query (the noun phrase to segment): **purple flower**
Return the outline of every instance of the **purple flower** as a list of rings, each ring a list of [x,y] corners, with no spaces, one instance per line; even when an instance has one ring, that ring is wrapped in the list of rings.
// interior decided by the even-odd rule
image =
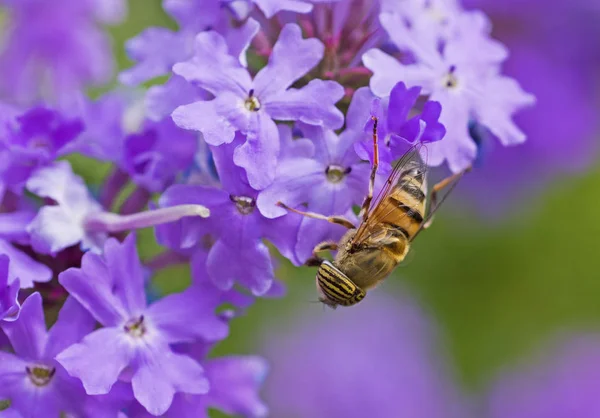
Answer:
[[[181,127],[202,132],[207,143],[216,146],[233,141],[237,130],[246,135],[247,141],[237,148],[233,157],[235,164],[246,169],[250,185],[256,189],[261,189],[269,185],[274,179],[279,151],[279,138],[274,120],[297,120],[309,124],[335,129],[343,125],[343,114],[333,105],[344,95],[341,86],[332,81],[312,80],[305,87],[298,89],[289,88],[293,83],[308,72],[320,61],[323,54],[323,44],[315,39],[303,39],[300,28],[292,23],[283,28],[270,56],[269,63],[252,79],[247,69],[241,66],[236,58],[230,55],[224,38],[216,32],[205,32],[198,35],[195,42],[195,55],[192,60],[174,65],[174,72],[194,84],[205,89],[214,95],[215,99],[181,106],[173,112],[173,119]]]
[[[4,134],[0,139],[0,166],[1,180],[3,184],[3,191],[10,190],[16,193],[20,194],[25,183],[30,175],[38,168],[50,164],[57,158],[70,152],[68,147],[84,129],[81,119],[68,119],[56,111],[43,107],[34,107],[16,118],[6,122]]]
[[[596,24],[599,15],[590,1],[563,2],[559,1],[544,2],[537,0],[499,2],[484,0],[473,0],[465,3],[483,8],[495,23],[494,34],[510,48],[510,55],[503,67],[505,72],[516,79],[537,97],[536,106],[516,116],[517,123],[527,134],[528,140],[519,147],[498,148],[490,134],[479,137],[480,156],[476,176],[466,176],[458,191],[485,215],[498,217],[542,192],[552,179],[580,172],[595,162],[598,148],[597,133],[597,93],[589,87],[596,83],[600,66],[600,33]],[[513,13],[517,2],[519,13]],[[536,18],[543,14],[544,19]]]
[[[1,326],[10,341],[14,353],[0,352],[0,398],[10,400],[10,411],[21,414],[17,416],[37,418],[48,417],[57,417],[62,413],[75,414],[79,416],[100,416],[101,412],[116,414],[118,409],[109,402],[102,402],[87,395],[79,381],[69,376],[60,364],[54,359],[57,353],[77,342],[94,328],[94,320],[74,299],[68,299],[61,310],[58,319],[51,329],[47,332],[42,307],[42,299],[39,293],[34,293],[26,299],[22,306],[19,318],[13,322],[3,322]]]
[[[338,136],[331,130],[304,124],[301,128],[304,139],[293,139],[289,128],[279,127],[283,154],[279,161],[275,182],[259,193],[256,205],[263,215],[269,218],[275,218],[288,214],[286,210],[275,205],[280,201],[291,207],[298,207],[306,202],[308,210],[326,215],[345,215],[353,219],[352,207],[361,204],[367,192],[370,167],[357,156],[353,147],[364,134],[347,129]],[[310,256],[315,245],[326,240],[338,240],[346,230],[342,227],[318,220],[302,217],[295,250],[299,260],[304,261]],[[290,213],[290,217],[299,216]]]
[[[70,268],[59,275],[59,280],[72,296],[82,304],[103,327],[89,334],[79,343],[70,346],[58,354],[57,359],[69,374],[81,380],[87,394],[107,394],[118,380],[130,381],[135,398],[152,414],[159,415],[168,410],[175,394],[179,392],[194,394],[206,393],[209,387],[202,367],[190,357],[172,352],[170,344],[200,340],[215,341],[224,338],[228,332],[228,325],[214,313],[219,301],[219,292],[199,292],[192,287],[182,293],[169,295],[147,307],[144,289],[144,273],[136,251],[134,234],[130,234],[122,244],[113,239],[106,241],[103,257],[92,253],[84,254],[81,269]]]
[[[188,205],[123,215],[103,211],[101,205],[94,200],[80,176],[74,175],[68,162],[60,161],[50,166],[37,170],[27,182],[27,189],[39,196],[51,199],[55,204],[42,207],[35,218],[28,224],[27,231],[30,235],[32,248],[41,253],[54,254],[79,242],[83,250],[91,250],[100,252],[109,232],[118,232],[158,225],[163,223],[176,221],[184,217],[207,217],[211,213],[202,205]]]
[[[67,0],[50,1],[44,0],[9,1],[8,8],[11,19],[6,31],[4,48],[0,54],[0,66],[1,70],[0,87],[1,94],[10,99],[26,105],[30,104],[41,98],[59,103],[61,107],[71,106],[71,101],[85,86],[103,84],[109,80],[113,65],[110,43],[106,35],[97,25],[97,20],[116,21],[124,10],[124,2],[120,0],[104,2],[96,0],[85,0],[74,2]]]
[[[256,206],[257,192],[248,185],[244,171],[232,163],[232,157],[235,147],[245,139],[238,136],[238,139],[231,144],[213,149],[215,162],[222,185],[222,189],[193,185],[174,185],[161,196],[159,203],[162,207],[203,202],[211,211],[211,218],[206,220],[188,218],[174,224],[158,228],[159,241],[177,250],[181,248],[192,248],[202,243],[208,233],[213,241],[208,243],[209,250],[206,267],[209,276],[220,289],[230,289],[236,280],[241,283],[256,295],[264,295],[272,287],[274,276],[272,259],[267,246],[261,240],[267,237],[288,259],[295,260],[293,248],[300,219],[290,216],[285,216],[279,219],[268,219]]]
[[[388,164],[395,159],[399,158],[409,149],[410,145],[417,143],[429,144],[441,140],[446,132],[445,127],[438,120],[442,109],[438,102],[426,101],[422,106],[421,112],[408,119],[409,114],[414,113],[414,109],[421,90],[418,86],[408,89],[403,82],[399,82],[390,92],[390,96],[384,99],[374,98],[371,107],[371,116],[378,117],[378,131],[380,159],[384,164],[383,171],[389,168]],[[356,145],[356,152],[364,159],[373,160],[373,142],[372,135],[374,122],[370,117],[364,129],[368,137]],[[423,158],[427,158],[427,148],[422,151]]]
[[[485,126],[505,145],[519,144],[525,140],[525,135],[513,122],[511,118],[516,111],[534,103],[534,97],[524,92],[515,80],[499,74],[499,64],[506,56],[505,50],[494,43],[487,42],[488,24],[475,16],[465,15],[456,27],[452,37],[444,40],[441,53],[437,42],[421,37],[408,26],[400,14],[383,13],[380,17],[381,23],[397,47],[413,54],[415,63],[405,64],[379,50],[372,49],[363,55],[363,63],[374,72],[370,85],[372,90],[378,97],[386,96],[397,82],[404,81],[408,87],[421,86],[425,94],[442,105],[440,121],[447,129],[447,139],[428,146],[428,165],[438,166],[446,160],[453,173],[468,167],[475,159],[477,147],[468,130],[471,118]]]
[[[20,308],[19,300],[17,299],[20,286],[20,283],[18,278],[10,280],[9,271],[9,257],[5,255],[0,255],[0,320],[11,321],[18,319]]]
[[[598,380],[600,382],[600,340],[597,335],[581,335],[563,342],[540,362],[505,374],[493,385],[487,400],[483,416],[487,418],[568,418],[572,417],[585,418],[594,418],[600,416],[600,400],[597,395]]]
[[[52,254],[80,242],[83,249],[100,249],[107,236],[105,232],[91,232],[86,230],[84,221],[90,214],[101,212],[102,208],[91,196],[86,186],[81,178],[73,173],[69,163],[65,161],[59,161],[50,166],[39,169],[27,180],[27,189],[38,196],[52,199],[57,205],[44,206],[40,209],[37,215],[28,226],[27,230],[30,234],[32,247],[38,252],[46,254]]]
[[[292,416],[316,418],[327,417],[436,418],[466,417],[465,401],[460,397],[434,354],[432,333],[429,325],[418,308],[408,298],[388,297],[379,292],[373,299],[366,300],[342,315],[324,315],[318,310],[304,313],[297,322],[286,324],[285,330],[271,333],[264,341],[264,354],[271,364],[271,373],[265,384],[265,394],[273,416],[281,417]]]

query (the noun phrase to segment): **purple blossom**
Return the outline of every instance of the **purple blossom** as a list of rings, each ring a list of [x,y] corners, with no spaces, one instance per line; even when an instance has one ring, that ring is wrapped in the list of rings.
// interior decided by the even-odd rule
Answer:
[[[60,161],[50,166],[37,170],[27,182],[27,189],[39,196],[51,199],[56,204],[43,206],[35,217],[27,226],[27,231],[30,235],[32,247],[38,252],[46,254],[54,254],[68,247],[80,243],[82,249],[100,252],[109,233],[142,228],[175,221],[187,216],[198,217],[207,217],[211,213],[202,205],[188,205],[123,215],[103,211],[102,206],[93,199],[82,179],[74,174],[68,162]]]
[[[107,394],[119,379],[131,382],[134,396],[151,414],[159,415],[168,410],[176,393],[181,392],[193,394],[206,393],[209,389],[203,368],[190,357],[172,352],[170,344],[199,340],[216,341],[224,338],[228,332],[228,325],[214,313],[219,301],[219,292],[198,292],[193,286],[184,292],[167,296],[147,307],[144,289],[145,276],[135,248],[135,237],[131,233],[122,244],[113,239],[106,241],[103,257],[92,253],[84,254],[81,269],[71,268],[59,275],[59,280],[72,296],[82,304],[103,327],[89,334],[79,343],[66,347],[56,358],[69,374],[81,380],[87,394]]]
[[[263,215],[269,218],[275,218],[288,214],[286,210],[275,205],[280,201],[291,207],[298,207],[306,202],[308,210],[327,215],[345,215],[353,219],[352,207],[361,204],[367,192],[370,167],[357,156],[353,147],[363,135],[361,131],[346,130],[338,136],[334,131],[304,124],[301,128],[304,138],[300,139],[293,139],[289,128],[280,127],[280,135],[282,143],[282,155],[277,169],[275,182],[259,193],[256,205]],[[299,260],[304,261],[310,256],[315,245],[327,239],[339,239],[345,231],[343,227],[318,220],[302,217],[295,250]],[[290,217],[299,216],[290,213]]]
[[[18,319],[20,309],[20,305],[18,299],[18,292],[20,287],[20,283],[18,278],[11,280],[9,274],[9,257],[5,255],[0,255],[0,320],[11,321]]]
[[[400,14],[383,13],[380,17],[381,23],[396,46],[413,54],[416,63],[406,64],[379,50],[372,49],[363,55],[363,63],[374,72],[369,86],[378,97],[386,96],[397,82],[404,81],[408,87],[421,86],[425,94],[442,105],[440,121],[447,129],[447,139],[428,147],[428,165],[438,166],[446,161],[453,172],[461,171],[474,161],[477,151],[477,146],[469,134],[468,128],[471,118],[484,125],[505,145],[519,144],[525,140],[525,135],[513,122],[511,118],[516,111],[534,103],[534,97],[524,92],[515,80],[499,74],[499,64],[506,56],[505,50],[494,43],[488,42],[486,37],[489,30],[488,22],[469,15],[459,22],[452,37],[445,39],[441,53],[437,43],[422,38],[408,26]]]
[[[27,228],[31,238],[31,245],[38,252],[45,254],[53,254],[70,246],[81,243],[82,249],[92,249],[99,250],[107,237],[106,232],[92,232],[86,230],[84,222],[89,215],[102,211],[102,206],[93,199],[82,179],[73,173],[69,163],[65,161],[60,161],[38,170],[27,180],[27,190],[41,197],[52,199],[57,205],[43,206]]]
[[[597,395],[597,385],[600,378],[600,341],[597,335],[579,335],[562,342],[540,361],[504,374],[492,387],[487,400],[483,416],[487,418],[568,418],[572,417],[585,418],[594,418],[600,415],[600,401]]]
[[[125,9],[125,2],[121,0],[102,1],[96,0],[85,0],[74,2],[67,0],[49,1],[43,0],[8,1],[8,10],[11,17],[10,23],[6,28],[4,48],[0,53],[0,65],[2,76],[0,80],[0,92],[4,97],[22,104],[29,105],[41,98],[57,103],[62,107],[70,106],[74,97],[86,86],[103,84],[108,81],[112,71],[113,63],[109,41],[105,33],[98,27],[97,22],[101,21],[114,23],[120,18]]]
[[[497,217],[505,215],[506,211],[542,192],[552,179],[580,172],[594,163],[597,152],[597,93],[589,87],[597,82],[600,59],[600,33],[596,24],[599,15],[592,2],[584,1],[571,2],[530,0],[517,2],[519,13],[514,13],[515,1],[498,2],[483,0],[465,1],[468,6],[481,7],[495,24],[493,34],[507,44],[511,53],[503,68],[506,73],[516,79],[537,97],[536,107],[516,115],[518,123],[527,134],[528,140],[518,147],[498,148],[490,134],[479,137],[481,152],[476,176],[467,176],[458,191],[482,214]]]
[[[68,299],[60,312],[58,319],[52,328],[47,332],[42,307],[42,299],[39,293],[34,293],[26,299],[22,306],[19,318],[13,322],[3,322],[1,326],[10,341],[14,353],[0,352],[0,398],[10,400],[10,411],[25,417],[39,418],[46,417],[57,417],[62,413],[74,414],[78,416],[98,416],[102,414],[117,413],[118,407],[113,407],[111,402],[87,396],[80,382],[70,376],[54,358],[56,354],[78,341],[94,328],[94,320],[74,299]]]
[[[192,60],[174,65],[174,72],[194,84],[205,89],[215,95],[215,99],[181,106],[174,111],[173,119],[181,127],[202,132],[207,143],[216,146],[233,141],[237,130],[246,135],[247,141],[237,148],[233,157],[235,164],[246,169],[251,187],[258,189],[268,186],[274,179],[280,145],[275,120],[297,120],[309,124],[335,129],[343,125],[343,114],[333,106],[343,95],[343,89],[336,82],[314,79],[301,89],[290,89],[291,84],[304,75],[320,61],[323,54],[323,44],[315,39],[303,39],[298,25],[288,24],[282,30],[267,65],[252,79],[246,68],[242,67],[236,58],[230,55],[224,38],[216,32],[205,32],[198,35],[195,41],[195,55]]]
[[[57,158],[70,152],[68,147],[84,129],[81,119],[68,119],[58,112],[44,107],[35,107],[11,120],[6,121],[4,134],[0,139],[0,170],[3,191],[9,190],[15,193],[20,194],[24,185],[28,178],[37,168],[45,166],[51,163]]]
[[[441,140],[446,132],[445,127],[438,121],[442,109],[439,103],[434,101],[426,101],[423,105],[420,113],[409,118],[409,114],[412,114],[421,91],[420,87],[407,88],[404,83],[400,82],[393,87],[388,98],[380,99],[374,97],[371,106],[371,116],[378,117],[378,132],[380,159],[384,164],[383,170],[385,172],[392,160],[399,158],[408,150],[410,146],[417,143],[429,144]],[[372,135],[374,122],[370,117],[365,127],[368,138],[356,144],[356,152],[364,159],[373,160],[373,142]],[[423,158],[427,160],[427,148],[422,151]]]
[[[388,297],[378,292],[373,299],[366,300],[342,315],[324,315],[319,309],[306,312],[284,330],[271,332],[265,340],[263,352],[271,364],[271,373],[265,384],[265,392],[272,415],[277,417],[296,416],[316,418],[327,417],[364,417],[447,418],[468,416],[465,409],[465,400],[460,397],[439,360],[434,354],[431,327],[418,308],[408,298]]]
[[[273,263],[267,246],[261,240],[267,237],[288,259],[295,260],[293,248],[300,219],[290,216],[285,216],[279,219],[268,219],[256,206],[257,192],[248,185],[244,171],[232,163],[233,150],[244,140],[238,133],[238,138],[233,143],[213,149],[215,163],[222,185],[222,189],[193,185],[175,185],[168,189],[161,197],[159,204],[163,207],[201,202],[211,210],[211,218],[206,220],[188,218],[174,224],[158,227],[159,241],[175,249],[196,247],[208,233],[212,239],[208,244],[209,250],[206,267],[209,276],[220,289],[230,289],[236,280],[241,283],[256,295],[263,295],[271,289],[274,280]]]
[[[94,102],[84,99],[80,104],[82,116],[86,122],[87,128],[81,137],[69,146],[69,151],[78,152],[96,159],[115,163],[122,172],[129,176],[134,183],[151,192],[160,192],[175,181],[177,174],[186,169],[192,164],[198,141],[195,134],[176,127],[171,119],[144,120],[144,115],[139,116],[143,103],[118,94],[109,94]]]

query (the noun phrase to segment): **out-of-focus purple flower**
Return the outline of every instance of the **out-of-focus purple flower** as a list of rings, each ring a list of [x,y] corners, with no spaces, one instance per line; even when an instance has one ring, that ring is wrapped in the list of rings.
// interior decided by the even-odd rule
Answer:
[[[505,145],[519,144],[525,140],[525,134],[512,122],[512,115],[520,109],[534,103],[534,97],[524,92],[515,80],[501,75],[499,65],[506,56],[506,50],[494,42],[488,42],[489,24],[480,14],[462,14],[450,37],[443,39],[441,50],[438,42],[422,37],[408,25],[400,13],[383,13],[380,17],[381,23],[397,47],[412,54],[413,62],[407,64],[374,48],[363,55],[364,64],[374,72],[370,85],[373,92],[380,97],[386,96],[397,82],[404,81],[408,87],[421,86],[425,94],[442,105],[440,121],[447,129],[446,139],[428,146],[428,164],[435,166],[447,161],[451,171],[457,172],[469,166],[475,159],[478,147],[469,134],[469,124],[472,119],[485,126]]]
[[[125,139],[123,159],[121,165],[130,176],[133,182],[152,192],[161,192],[175,181],[177,174],[189,167],[193,162],[197,146],[197,139],[194,134],[183,130],[175,125],[172,119],[168,118],[158,122],[150,122],[146,123],[141,133],[131,134]]]
[[[486,418],[595,418],[600,416],[600,400],[597,395],[597,389],[600,378],[600,338],[596,335],[580,335],[563,342],[540,362],[533,366],[528,366],[504,375],[491,388],[482,416]]]
[[[434,339],[429,325],[418,308],[406,298],[388,297],[379,292],[376,297],[362,303],[343,315],[335,315],[319,310],[306,313],[295,323],[286,325],[286,329],[266,337],[263,351],[271,366],[271,372],[265,384],[265,393],[272,415],[277,417],[294,416],[301,418],[342,417],[349,418],[370,416],[385,418],[466,418],[465,400],[460,397],[434,353]]]
[[[274,276],[272,260],[267,246],[261,240],[266,237],[277,247],[282,254],[292,260],[296,260],[293,249],[300,220],[288,215],[275,220],[266,218],[256,206],[258,192],[248,185],[244,170],[233,164],[232,157],[234,150],[244,139],[238,133],[238,139],[232,143],[213,149],[215,162],[223,189],[218,189],[193,185],[175,185],[168,189],[161,197],[159,204],[163,207],[201,202],[211,210],[210,220],[187,218],[176,223],[158,228],[159,240],[162,244],[174,249],[191,248],[201,243],[207,234],[211,235],[214,242],[209,244],[210,248],[207,261],[207,272],[215,284],[222,289],[230,289],[236,280],[241,283],[256,295],[264,295],[272,287]]]
[[[24,301],[18,320],[11,322],[2,322],[2,329],[10,341],[14,353],[0,352],[0,398],[10,400],[10,411],[17,412],[17,416],[37,418],[50,417],[57,417],[62,413],[74,414],[78,416],[104,416],[100,414],[117,414],[118,408],[109,403],[87,396],[79,380],[69,376],[62,366],[54,359],[57,353],[77,342],[93,329],[95,320],[75,301],[69,298],[61,310],[57,321],[50,330],[46,331],[41,295],[35,292]],[[97,364],[90,367],[105,367]]]
[[[316,39],[303,39],[300,28],[292,23],[283,28],[270,56],[269,63],[252,79],[247,69],[240,65],[238,60],[230,54],[224,38],[216,32],[205,32],[198,35],[195,41],[195,54],[192,60],[174,65],[174,72],[193,84],[203,88],[216,96],[212,101],[201,101],[179,107],[173,113],[173,119],[181,127],[202,132],[207,143],[216,146],[233,141],[237,130],[246,135],[247,141],[235,150],[233,159],[236,164],[246,169],[250,185],[256,189],[261,189],[269,185],[274,179],[280,146],[277,129],[274,120],[295,120],[332,129],[339,128],[343,123],[343,115],[334,105],[343,95],[343,88],[337,82],[314,79],[301,89],[291,89],[291,85],[310,70],[322,59],[324,45]]]
[[[579,172],[590,165],[598,155],[597,88],[599,83],[600,59],[600,32],[597,24],[600,14],[598,10],[593,10],[593,2],[583,1],[564,2],[558,1],[547,2],[536,0],[499,2],[484,0],[469,0],[466,5],[480,7],[487,12],[494,23],[494,35],[508,46],[510,53],[503,70],[516,79],[537,98],[535,107],[516,116],[517,123],[527,134],[528,140],[519,147],[496,147],[490,134],[479,137],[480,156],[476,176],[467,176],[458,191],[485,215],[498,216],[544,190],[544,184],[558,176]],[[513,13],[518,4],[519,13]],[[544,19],[536,18],[543,14]]]
[[[91,214],[102,211],[102,206],[93,199],[82,179],[74,174],[69,163],[65,161],[60,161],[38,170],[28,179],[26,187],[31,192],[41,197],[52,199],[57,204],[42,207],[27,228],[31,238],[31,245],[38,252],[45,254],[52,254],[80,242],[83,250],[92,249],[99,250],[107,237],[106,232],[91,232],[86,230],[84,221]]]
[[[275,182],[259,193],[256,205],[263,215],[269,218],[276,218],[289,213],[275,204],[280,201],[291,207],[298,207],[306,202],[308,210],[326,215],[345,215],[353,219],[352,207],[361,204],[367,192],[370,167],[357,156],[353,146],[363,135],[361,131],[346,130],[338,136],[331,130],[308,125],[300,125],[304,138],[300,139],[292,139],[290,128],[284,127],[279,128],[284,155],[280,158]],[[302,217],[295,250],[299,260],[304,261],[310,256],[315,245],[322,241],[339,239],[345,231],[343,227],[318,220]],[[289,214],[291,218],[299,215]]]
[[[81,119],[68,119],[58,112],[44,107],[34,107],[12,120],[6,122],[4,133],[0,139],[0,173],[3,191],[10,190],[16,193],[20,194],[25,183],[30,175],[38,168],[51,163],[57,158],[69,152],[68,147],[84,129]]]
[[[81,269],[71,268],[60,274],[59,281],[104,327],[89,334],[79,343],[66,347],[56,358],[69,374],[81,380],[87,394],[107,394],[127,368],[135,398],[152,414],[159,415],[168,410],[176,393],[204,394],[209,390],[208,383],[202,367],[190,357],[172,352],[170,345],[183,342],[191,342],[197,339],[216,341],[225,337],[228,332],[227,323],[216,315],[215,310],[220,300],[219,292],[200,292],[192,287],[181,293],[167,296],[147,307],[144,289],[144,273],[136,250],[134,234],[130,234],[122,244],[113,239],[106,241],[103,256],[87,252],[83,257]]]
[[[86,0],[74,2],[67,0],[50,1],[46,0],[25,0],[23,1],[11,1],[6,4],[11,18],[5,30],[3,47],[0,52],[0,93],[6,99],[28,105],[42,98],[63,107],[69,106],[74,97],[86,86],[103,84],[109,80],[113,67],[113,63],[109,39],[97,24],[98,21],[114,23],[123,15],[125,3],[121,0],[108,1]]]
[[[5,255],[0,255],[0,320],[9,321],[13,321],[17,319],[19,314],[20,306],[18,299],[18,292],[20,287],[20,283],[18,278],[10,280],[9,271],[9,257]]]

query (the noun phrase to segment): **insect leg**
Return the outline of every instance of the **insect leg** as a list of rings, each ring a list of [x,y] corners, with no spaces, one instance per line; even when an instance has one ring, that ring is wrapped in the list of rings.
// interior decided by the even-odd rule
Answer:
[[[425,220],[423,224],[421,229],[425,229],[430,227],[433,221],[435,212],[439,206],[440,206],[456,185],[460,179],[465,173],[469,172],[473,168],[470,166],[458,173],[452,175],[442,180],[433,186],[430,196],[430,199]],[[438,205],[437,200],[438,193],[445,189],[448,185],[450,188]]]
[[[334,251],[338,249],[338,246],[337,242],[331,241],[326,241],[319,244],[314,248],[312,253],[312,257],[306,261],[305,265],[310,266],[318,266],[322,263],[323,259],[317,255],[317,253],[330,250]]]
[[[362,221],[365,222],[368,216],[368,214],[373,197],[374,189],[375,178],[379,163],[378,135],[377,132],[378,118],[374,116],[371,116],[373,123],[373,148],[374,152],[373,157],[373,162],[372,169],[370,175],[368,194],[363,203],[359,216],[362,216]]]
[[[356,226],[350,221],[343,217],[335,216],[327,216],[320,214],[312,212],[306,212],[295,209],[288,206],[281,202],[277,202],[277,206],[281,207],[289,211],[311,218],[315,219],[324,220],[331,223],[342,225],[349,229],[356,229]]]

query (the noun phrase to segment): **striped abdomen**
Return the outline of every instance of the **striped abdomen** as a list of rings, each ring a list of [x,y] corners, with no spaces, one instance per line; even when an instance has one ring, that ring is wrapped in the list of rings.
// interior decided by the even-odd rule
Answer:
[[[343,273],[330,262],[326,260],[322,262],[318,269],[316,279],[318,289],[321,295],[320,301],[332,307],[337,305],[348,306],[353,305],[359,302],[364,298],[366,294],[362,289],[357,286]]]
[[[396,230],[410,240],[417,232],[424,221],[426,199],[424,179],[424,175],[422,171],[418,169],[414,169],[403,172],[397,184],[391,192],[381,204],[386,206],[381,208],[384,215],[381,217],[380,221],[392,229]]]

